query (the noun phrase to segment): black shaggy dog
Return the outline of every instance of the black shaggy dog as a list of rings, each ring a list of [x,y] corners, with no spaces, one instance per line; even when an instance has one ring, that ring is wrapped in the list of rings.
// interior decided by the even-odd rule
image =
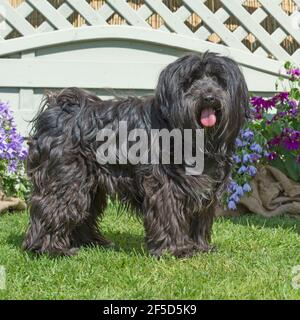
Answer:
[[[246,119],[248,111],[248,90],[243,76],[237,64],[229,58],[212,53],[206,53],[201,56],[194,54],[187,55],[170,64],[161,72],[155,94],[144,98],[131,98],[103,101],[89,92],[75,88],[71,88],[47,95],[42,109],[33,121],[33,130],[29,145],[28,172],[34,187],[30,209],[30,222],[23,248],[38,253],[47,253],[51,255],[73,255],[82,245],[110,245],[110,241],[104,238],[98,227],[98,222],[107,206],[107,197],[118,197],[122,203],[127,204],[137,211],[144,222],[147,246],[151,254],[159,256],[167,251],[178,257],[190,256],[198,252],[206,252],[211,250],[210,241],[215,205],[226,183],[231,167],[231,156],[234,151],[235,140]],[[96,159],[96,151],[100,143],[96,138],[97,134],[102,128],[109,127],[118,135],[119,121],[126,121],[129,129],[140,128],[150,132],[151,128],[162,129],[205,129],[205,141],[204,170],[201,175],[186,175],[185,165],[172,164],[99,164]]]

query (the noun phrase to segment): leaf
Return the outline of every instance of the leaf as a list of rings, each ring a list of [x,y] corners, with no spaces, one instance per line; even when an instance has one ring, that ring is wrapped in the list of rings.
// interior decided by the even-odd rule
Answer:
[[[292,88],[290,92],[290,96],[295,99],[298,100],[300,100],[300,90],[297,88]]]
[[[300,131],[300,121],[294,121],[293,124],[293,128],[294,128],[298,131]]]
[[[272,131],[276,136],[281,134],[282,130],[282,127],[280,123],[276,122],[271,126],[272,130]]]
[[[285,162],[285,166],[288,173],[288,176],[295,181],[300,181],[300,165],[296,162],[296,158],[294,157],[289,156],[286,160]]]
[[[278,158],[274,160],[269,164],[283,172],[284,174],[288,175],[288,171],[287,170],[284,161],[279,158]]]
[[[292,63],[289,61],[288,61],[284,64],[284,68],[288,70],[289,69],[292,67]]]

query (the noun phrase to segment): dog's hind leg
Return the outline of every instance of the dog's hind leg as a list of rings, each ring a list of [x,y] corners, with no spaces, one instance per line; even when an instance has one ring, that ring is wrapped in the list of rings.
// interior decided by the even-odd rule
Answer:
[[[34,168],[30,167],[31,179],[34,185],[34,189],[30,207],[30,221],[29,226],[23,246],[25,250],[32,251],[39,254],[43,253],[47,253],[51,255],[73,255],[78,249],[72,242],[72,233],[77,226],[87,221],[90,214],[89,210],[91,206],[91,191],[95,186],[96,180],[94,176],[86,165],[85,160],[80,157],[68,156],[67,154],[62,157],[57,157],[47,166],[40,165]]]
[[[100,246],[109,247],[113,245],[111,241],[106,239],[102,234],[100,230],[98,225],[104,213],[105,209],[107,205],[107,196],[105,190],[102,188],[98,188],[96,193],[92,193],[91,198],[92,196],[91,204],[88,217],[83,221],[80,225],[76,226],[72,234],[72,243],[77,247],[81,246],[96,245]]]

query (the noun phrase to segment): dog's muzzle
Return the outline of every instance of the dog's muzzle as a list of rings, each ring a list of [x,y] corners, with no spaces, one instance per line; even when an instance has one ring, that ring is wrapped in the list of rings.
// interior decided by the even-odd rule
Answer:
[[[202,110],[200,116],[200,123],[201,123],[203,127],[213,127],[216,125],[217,119],[215,105],[216,107],[216,99],[211,95],[207,96],[206,95],[203,99],[203,103],[204,107],[202,107]]]

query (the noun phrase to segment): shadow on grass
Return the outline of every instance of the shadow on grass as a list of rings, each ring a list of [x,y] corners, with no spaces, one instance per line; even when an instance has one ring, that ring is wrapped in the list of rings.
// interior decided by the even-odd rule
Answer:
[[[111,231],[105,233],[106,238],[110,240],[114,243],[114,246],[104,249],[111,250],[119,252],[124,252],[127,254],[135,254],[148,256],[148,255],[144,239],[145,238],[141,235],[134,234],[126,231],[122,232]],[[17,249],[21,252],[24,252],[22,248],[22,244],[25,237],[25,233],[20,234],[18,233],[11,233],[7,238],[7,244],[11,245]],[[33,253],[28,252],[30,257],[39,257]],[[53,258],[58,258],[57,256]],[[92,248],[92,246],[89,247]]]
[[[272,228],[270,229],[276,228],[291,229],[297,233],[300,234],[300,218],[298,217],[288,216],[284,216],[267,218],[259,215],[250,214],[248,215],[244,215],[240,217],[222,217],[223,219],[230,220],[232,223],[241,225],[246,226],[253,225],[258,226],[262,228]]]
[[[22,247],[23,240],[25,239],[25,233],[20,234],[18,233],[11,233],[7,238],[7,242],[8,244],[13,246],[17,248],[17,249],[21,249]]]
[[[106,232],[105,235],[108,239],[114,243],[114,245],[111,249],[111,250],[120,251],[124,252],[128,254],[132,254],[133,252],[136,254],[145,255],[149,256],[148,255],[144,238],[144,236],[131,233],[126,231],[122,232],[110,231],[112,232]]]

